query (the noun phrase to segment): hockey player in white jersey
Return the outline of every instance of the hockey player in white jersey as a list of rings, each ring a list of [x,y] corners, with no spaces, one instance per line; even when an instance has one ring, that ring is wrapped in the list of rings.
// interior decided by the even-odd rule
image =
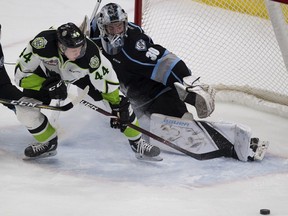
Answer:
[[[66,83],[71,83],[82,89],[89,85],[89,90],[88,95],[96,101],[107,101],[111,108],[113,114],[120,118],[111,120],[111,127],[120,129],[128,139],[132,149],[136,153],[136,157],[140,159],[151,158],[156,158],[160,153],[160,149],[145,142],[142,138],[141,133],[127,126],[127,123],[138,124],[138,120],[130,106],[129,100],[125,97],[119,94],[119,82],[110,62],[101,53],[98,48],[90,39],[86,37],[76,25],[72,23],[68,23],[62,25],[56,29],[51,29],[40,32],[27,46],[21,54],[16,64],[15,73],[15,80],[18,85],[23,88],[23,93],[25,97],[21,100],[26,101],[40,102],[44,104],[49,104],[52,99],[57,99],[64,100],[67,96],[67,90]],[[29,158],[34,158],[55,155],[58,142],[57,130],[50,124],[48,118],[42,113],[40,109],[33,109],[25,107],[17,107],[17,116],[20,122],[26,126],[37,142],[31,145],[25,149],[25,156]]]
[[[142,115],[151,115],[156,113],[172,117],[182,118],[188,111],[185,103],[189,103],[195,107],[199,118],[205,118],[211,115],[214,109],[214,104],[215,90],[208,85],[203,84],[194,76],[186,65],[181,59],[161,45],[153,43],[153,40],[149,36],[145,34],[142,28],[128,21],[128,16],[124,9],[119,5],[115,3],[110,3],[104,6],[91,22],[90,38],[102,49],[103,53],[111,62],[116,72],[121,85],[121,89],[129,99],[138,117]],[[214,151],[210,155],[206,152],[207,157],[218,157],[222,156],[231,157],[244,161],[257,159],[262,159],[265,153],[265,148],[259,148],[257,153],[262,152],[260,156],[254,157],[257,147],[254,146],[259,143],[257,139],[251,139],[251,134],[247,131],[242,133],[243,137],[236,136],[237,140],[233,140],[233,136],[240,131],[246,130],[236,124],[217,124],[200,122],[193,120],[190,125],[197,133],[201,132],[203,137],[206,136],[205,142],[202,142],[203,146],[211,145],[214,148],[208,150]],[[164,123],[159,120],[158,128],[154,127],[152,131],[157,134]],[[229,125],[236,130],[226,130]],[[250,151],[250,145],[253,146],[253,152]],[[168,137],[163,138],[170,138],[170,134],[166,131]],[[206,130],[202,125],[205,125]]]

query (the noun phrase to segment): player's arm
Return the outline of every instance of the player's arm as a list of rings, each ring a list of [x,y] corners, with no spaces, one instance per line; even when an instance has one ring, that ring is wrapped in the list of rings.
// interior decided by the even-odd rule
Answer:
[[[95,67],[91,72],[89,75],[90,80],[93,86],[100,92],[101,92],[103,99],[107,100],[109,103],[113,104],[117,104],[120,102],[119,93],[115,94],[119,88],[119,82],[116,73],[113,68],[112,65],[108,59],[100,52],[99,51],[99,55],[94,59]],[[92,66],[93,68],[93,63]]]
[[[200,83],[199,78],[193,76],[188,68],[184,62],[178,57],[174,54],[165,49],[164,47],[146,42],[147,49],[145,55],[142,59],[148,58],[150,62],[152,68],[150,76],[150,79],[163,84],[177,90],[178,93],[181,100],[195,106],[197,111],[198,117],[205,118],[211,114],[214,110],[215,106],[214,102],[215,94],[215,90],[208,85]]]
[[[154,45],[150,47],[149,46],[146,56],[152,56],[152,58],[157,58],[155,65],[151,74],[150,79],[161,83],[166,86],[170,86],[170,87],[174,88],[174,82],[178,82],[182,83],[184,77],[192,75],[189,69],[183,61],[177,56],[174,53],[170,52],[164,48],[159,45]],[[163,54],[161,56],[161,51],[165,50]]]
[[[8,75],[4,65],[4,55],[3,53],[1,43],[0,45],[0,86],[8,84],[11,84],[11,81]]]
[[[127,122],[138,122],[135,118],[135,114],[131,111],[131,117],[129,112],[130,103],[128,99],[120,94],[119,87],[119,82],[116,73],[113,68],[109,60],[103,55],[99,51],[98,60],[94,55],[94,65],[98,64],[97,69],[92,71],[89,75],[90,80],[94,88],[93,88],[97,94],[101,93],[101,97],[108,102],[112,111],[112,114],[118,117],[119,119],[111,118],[110,124],[112,128],[118,128],[128,137],[139,133],[127,128]],[[93,67],[93,63],[89,65]]]
[[[166,86],[174,87],[174,82],[182,82],[183,77],[191,75],[190,71],[184,62],[177,56],[168,50],[164,47],[158,44],[154,44],[151,38],[142,32],[134,35],[132,34],[128,36],[134,37],[135,43],[134,49],[135,50],[130,50],[130,54],[129,59],[135,63],[139,64],[139,73],[148,78],[161,83]]]
[[[16,63],[15,72],[15,83],[19,86],[26,89],[40,90],[42,84],[45,80],[46,79],[40,76],[35,72],[40,71],[41,71],[40,64],[41,60],[40,60],[39,56],[34,53],[32,48],[30,44],[27,45],[27,46],[20,55],[19,58]]]

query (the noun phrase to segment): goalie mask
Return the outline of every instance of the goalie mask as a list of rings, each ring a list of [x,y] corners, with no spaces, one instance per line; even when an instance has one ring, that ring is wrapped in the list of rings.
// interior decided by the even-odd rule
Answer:
[[[100,31],[100,34],[102,45],[105,51],[110,55],[114,55],[120,52],[124,45],[124,37],[125,37],[128,25],[128,17],[126,12],[117,4],[113,3],[109,3],[102,8],[100,12],[96,15],[95,20],[96,18],[97,25]]]
[[[81,47],[81,51],[79,56],[77,57],[79,58],[83,57],[85,54],[87,45],[85,36],[81,31],[75,24],[71,23],[67,23],[60,26],[57,30],[57,34],[58,46],[61,52],[64,54],[67,48],[76,48]]]

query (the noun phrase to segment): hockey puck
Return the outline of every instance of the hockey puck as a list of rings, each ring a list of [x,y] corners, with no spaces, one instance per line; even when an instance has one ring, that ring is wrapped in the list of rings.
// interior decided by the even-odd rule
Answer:
[[[260,214],[265,215],[269,215],[270,214],[270,210],[268,209],[260,209]]]

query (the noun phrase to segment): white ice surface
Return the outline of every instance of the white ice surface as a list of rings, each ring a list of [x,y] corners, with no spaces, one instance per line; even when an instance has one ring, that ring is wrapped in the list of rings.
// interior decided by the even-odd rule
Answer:
[[[59,144],[57,157],[32,161],[22,161],[23,149],[34,140],[19,122],[13,112],[0,105],[0,212],[2,216],[34,215],[49,216],[53,215],[86,216],[105,215],[114,216],[139,216],[143,215],[176,216],[248,216],[259,215],[260,208],[269,208],[273,216],[287,216],[288,188],[288,143],[285,135],[288,131],[288,119],[261,112],[245,107],[233,104],[223,103],[217,103],[215,113],[208,119],[234,121],[251,126],[254,135],[271,142],[266,158],[262,162],[246,163],[227,158],[222,158],[206,161],[198,161],[192,158],[178,154],[162,153],[164,160],[160,162],[148,162],[138,161],[134,156],[125,138],[117,131],[109,128],[109,118],[81,105],[70,111],[61,113],[57,125],[59,129]],[[73,0],[69,1],[60,0],[56,1],[30,0],[23,1],[9,0],[1,3],[0,12],[0,22],[2,26],[2,37],[1,42],[4,49],[6,62],[14,62],[28,41],[38,33],[50,26],[70,21],[80,23],[85,14],[90,16],[95,1],[89,0],[82,2]],[[133,21],[133,7],[134,1],[130,0],[117,1],[127,10]],[[6,65],[9,75],[13,76],[13,66]],[[47,111],[47,115],[51,117],[51,113]],[[105,0],[103,4],[109,3]]]

